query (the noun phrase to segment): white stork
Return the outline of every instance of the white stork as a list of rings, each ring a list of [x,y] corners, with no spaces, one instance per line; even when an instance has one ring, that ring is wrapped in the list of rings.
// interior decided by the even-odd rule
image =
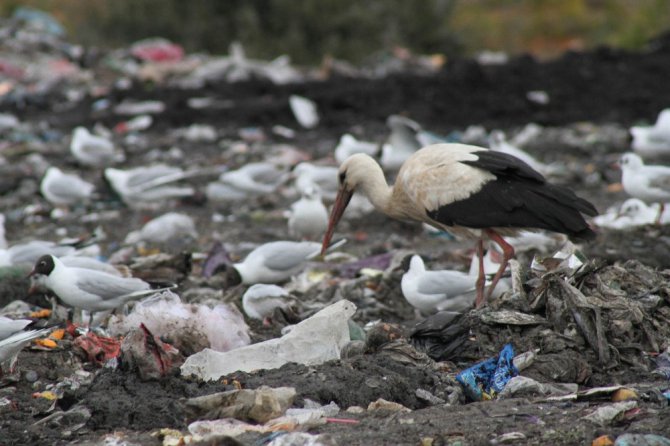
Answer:
[[[591,203],[578,197],[569,189],[548,183],[542,175],[514,156],[475,146],[459,144],[435,144],[420,149],[402,165],[394,186],[388,186],[381,167],[375,160],[364,154],[354,154],[339,167],[340,185],[323,243],[324,252],[331,240],[334,230],[354,192],[359,191],[369,199],[376,209],[393,218],[423,222],[454,234],[478,239],[477,252],[480,259],[476,305],[481,306],[484,302],[485,279],[482,262],[483,244],[485,238],[497,243],[503,250],[503,261],[489,288],[489,296],[499,280],[510,259],[514,256],[514,248],[501,237],[515,235],[519,229],[542,229],[562,233],[579,240],[591,240],[596,236],[581,214],[596,215],[597,211]]]

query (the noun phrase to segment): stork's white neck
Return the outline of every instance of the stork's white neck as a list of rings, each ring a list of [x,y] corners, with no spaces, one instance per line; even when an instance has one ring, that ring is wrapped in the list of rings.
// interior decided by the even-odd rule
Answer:
[[[393,189],[393,187],[388,185],[382,169],[376,162],[371,162],[367,168],[365,174],[359,181],[357,188],[358,191],[366,196],[377,210],[387,214],[392,214],[391,203],[390,205]]]

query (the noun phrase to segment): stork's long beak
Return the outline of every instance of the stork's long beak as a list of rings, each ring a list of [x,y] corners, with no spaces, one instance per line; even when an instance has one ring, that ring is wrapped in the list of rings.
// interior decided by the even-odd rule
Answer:
[[[34,277],[32,276],[36,275],[36,271],[34,267],[26,277],[27,278]]]
[[[321,256],[324,254],[329,246],[336,226],[343,214],[353,195],[353,191],[349,191],[345,186],[341,186],[336,197],[331,213],[328,227],[323,240],[321,252]]]

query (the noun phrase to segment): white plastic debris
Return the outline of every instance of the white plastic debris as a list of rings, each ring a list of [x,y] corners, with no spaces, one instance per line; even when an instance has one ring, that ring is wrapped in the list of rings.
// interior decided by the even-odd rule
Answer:
[[[638,405],[637,401],[624,401],[601,406],[591,413],[582,418],[599,425],[604,426],[611,424],[625,412],[632,409],[636,408]]]
[[[188,357],[181,369],[182,375],[187,376],[191,375],[204,380],[216,380],[222,376],[238,370],[248,372],[260,369],[272,369],[280,367],[286,363],[293,362],[309,365],[314,365],[333,359],[339,359],[341,350],[350,339],[349,334],[348,320],[354,313],[356,309],[354,304],[346,300],[342,300],[323,309],[313,316],[298,324],[288,333],[280,338],[270,340],[222,353],[207,349]]]
[[[220,304],[213,307],[203,304],[190,304],[182,303],[178,295],[171,292],[165,292],[157,296],[142,301],[136,304],[132,312],[126,316],[113,316],[109,323],[109,332],[113,335],[124,335],[142,323],[156,336],[165,338],[182,352],[196,351],[209,346],[213,351],[221,352],[235,349],[249,344],[250,340],[247,326],[242,316],[235,307],[225,304]]]
[[[301,126],[308,129],[315,128],[319,122],[319,118],[316,105],[313,101],[298,95],[290,95],[289,101],[291,109],[296,119]]]

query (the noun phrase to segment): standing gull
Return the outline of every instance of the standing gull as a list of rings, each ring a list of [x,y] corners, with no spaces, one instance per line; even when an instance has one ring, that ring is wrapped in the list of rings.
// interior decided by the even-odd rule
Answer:
[[[421,256],[414,255],[410,258],[406,271],[401,280],[401,289],[406,300],[413,306],[421,311],[428,312],[443,311],[462,312],[472,306],[475,300],[476,284],[476,277],[460,271],[449,270],[427,271]]]
[[[55,293],[62,302],[69,306],[91,312],[110,310],[117,308],[127,302],[160,292],[163,289],[152,289],[149,283],[137,278],[127,278],[97,270],[67,266],[56,257],[52,255],[46,255],[39,258],[29,276],[36,276],[40,283]]]
[[[633,153],[626,153],[621,157],[619,162],[622,172],[622,184],[626,193],[633,197],[648,203],[660,203],[660,207],[657,222],[659,222],[664,210],[664,203],[670,200],[670,167],[661,165],[645,165],[642,159],[637,155]]]
[[[288,226],[290,235],[303,239],[314,239],[320,236],[326,230],[328,223],[328,212],[322,201],[318,190],[312,184],[303,190],[301,199],[291,205],[291,210],[289,211]]]
[[[85,127],[76,127],[73,132],[70,147],[71,152],[78,162],[85,166],[102,167],[106,167],[125,160],[125,156],[121,152],[117,152],[112,142],[104,137],[91,134]]]
[[[68,206],[85,202],[92,197],[95,186],[74,174],[65,173],[55,166],[50,166],[47,170],[40,184],[40,191],[44,198],[52,204],[58,206]]]
[[[361,154],[353,155],[340,166],[339,173],[340,186],[323,242],[323,251],[328,246],[336,226],[355,191],[359,191],[369,198],[375,208],[393,218],[423,222],[454,234],[477,239],[478,258],[483,259],[483,242],[488,239],[497,243],[503,251],[503,261],[489,288],[489,296],[514,254],[514,248],[503,239],[503,235],[513,235],[523,228],[543,229],[566,234],[574,239],[589,240],[596,236],[581,214],[595,215],[597,211],[591,203],[578,197],[569,189],[547,183],[543,176],[522,161],[510,155],[475,146],[459,144],[437,144],[421,148],[405,162],[399,172],[394,186],[389,186],[378,163],[369,156]],[[477,307],[483,305],[485,278],[482,262],[477,280]]]

